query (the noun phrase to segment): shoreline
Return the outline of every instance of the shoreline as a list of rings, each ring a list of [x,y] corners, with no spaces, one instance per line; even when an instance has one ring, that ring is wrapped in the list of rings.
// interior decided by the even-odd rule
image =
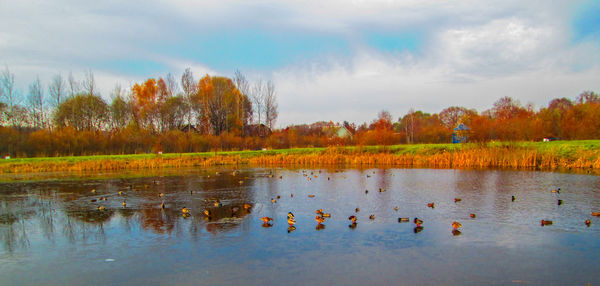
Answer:
[[[495,142],[484,144],[427,144],[380,146],[362,146],[284,149],[261,151],[238,151],[195,153],[120,155],[107,155],[91,156],[30,158],[2,160],[0,164],[0,174],[35,173],[69,171],[110,171],[222,166],[295,166],[314,167],[341,166],[356,167],[367,166],[426,168],[501,168],[546,170],[550,171],[560,169],[600,170],[600,140],[586,140],[584,141],[534,142]]]

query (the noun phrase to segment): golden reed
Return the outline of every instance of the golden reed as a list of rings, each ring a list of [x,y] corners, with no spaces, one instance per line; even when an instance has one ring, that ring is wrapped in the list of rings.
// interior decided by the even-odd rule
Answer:
[[[582,150],[571,156],[560,156],[547,152],[541,152],[534,149],[518,148],[489,147],[465,149],[457,151],[436,151],[431,154],[397,154],[384,152],[366,153],[359,151],[352,151],[341,149],[329,149],[325,151],[308,154],[281,154],[248,156],[244,157],[239,155],[219,155],[211,157],[192,156],[143,158],[144,159],[105,159],[69,162],[65,161],[49,161],[4,163],[0,165],[0,173],[48,172],[55,171],[89,171],[150,169],[196,167],[205,167],[221,165],[285,166],[289,165],[306,166],[370,166],[403,167],[462,168],[533,168],[549,170],[560,168],[579,168],[600,169],[600,158],[597,151]]]

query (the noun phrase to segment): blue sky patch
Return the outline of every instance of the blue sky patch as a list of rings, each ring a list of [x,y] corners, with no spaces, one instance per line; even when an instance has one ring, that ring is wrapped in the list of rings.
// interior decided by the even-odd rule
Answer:
[[[600,1],[596,0],[587,2],[577,9],[572,24],[574,41],[578,41],[592,39],[598,41],[600,40]]]

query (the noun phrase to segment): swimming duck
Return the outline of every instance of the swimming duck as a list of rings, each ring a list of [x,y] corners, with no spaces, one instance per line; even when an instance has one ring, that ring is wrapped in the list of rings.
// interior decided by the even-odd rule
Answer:
[[[331,214],[329,213],[322,213],[322,216],[325,218],[330,218],[331,216]]]
[[[421,227],[421,224],[423,224],[423,220],[419,219],[416,216],[413,221],[415,223],[416,227]]]
[[[369,191],[367,190],[365,190],[365,194],[368,194]]]
[[[542,218],[541,222],[541,226],[551,225],[554,223],[550,220],[543,220]]]
[[[585,223],[588,228],[589,226],[590,228],[591,222],[588,218],[585,222]]]
[[[316,196],[312,194],[311,194],[307,196],[310,198],[314,198]]]
[[[387,191],[383,188],[379,188],[379,192],[384,192]]]
[[[243,208],[247,210],[250,209],[252,206],[250,204],[246,203],[244,203],[243,207],[245,207]]]
[[[272,203],[276,203],[276,200],[273,198],[271,198],[271,201]]]
[[[323,214],[323,210],[321,209],[317,209],[315,212],[316,214],[321,215]]]
[[[594,216],[600,216],[600,212],[591,212],[591,215]]]
[[[454,203],[459,202],[463,200],[460,198],[454,198],[454,202],[456,202]]]
[[[280,195],[277,195],[277,199],[280,199],[281,198]]]
[[[93,190],[92,188],[91,193],[95,193],[96,192],[94,188]]]
[[[165,195],[163,193],[159,193],[159,197],[163,197]]]
[[[290,197],[293,197],[294,196],[292,192],[290,195]]]
[[[463,227],[461,226],[463,225],[458,222],[457,221],[453,221],[452,224],[452,228],[453,230],[457,230],[461,227]]]
[[[243,185],[243,180],[241,180],[237,182],[241,185],[242,183]]]
[[[288,217],[287,221],[290,226],[294,225],[296,222],[294,218],[292,217]]]
[[[208,209],[206,209],[202,212],[208,217],[211,217],[212,216],[212,212]]]
[[[183,214],[189,214],[190,212],[191,211],[187,208],[185,207],[184,206],[181,210]]]
[[[361,209],[357,207],[356,209],[355,207],[355,211],[357,214],[360,210]]]
[[[558,199],[557,204],[558,205],[562,205],[563,204],[563,200],[562,199]]]
[[[472,213],[468,216],[470,216],[470,218],[476,218],[476,214]]]
[[[352,223],[356,223],[357,221],[357,220],[356,216],[353,215],[348,218]]]
[[[217,199],[214,203],[214,206],[217,207],[221,207],[222,206],[222,202],[221,204],[220,200]]]
[[[318,223],[319,224],[323,223],[325,220],[322,216],[318,215],[315,217],[315,219]]]
[[[126,207],[126,201],[123,201],[122,206],[125,207]]]
[[[552,190],[552,193],[556,193],[559,194],[561,190],[561,188],[557,188],[557,189]]]
[[[399,219],[398,217],[398,222],[400,223],[405,222],[409,222],[409,218],[407,217],[400,217]]]
[[[160,209],[165,209],[165,205],[163,201],[160,206],[162,208]]]
[[[516,199],[516,198],[513,194],[511,197],[511,201],[513,201],[513,203]]]
[[[395,211],[398,211],[399,209],[398,205],[397,207],[396,205],[394,208]]]
[[[349,228],[354,229],[357,227],[357,223],[355,222],[354,222],[350,224],[349,227]]]
[[[367,174],[366,177],[368,178],[372,177],[371,176]]]
[[[121,191],[119,191],[118,194],[120,196],[124,193]]]
[[[427,206],[431,208],[435,208],[435,203],[431,202],[433,203],[428,203]]]
[[[266,224],[271,222],[272,220],[273,222],[273,219],[269,217],[265,216],[266,217],[262,217],[261,220],[262,221]]]
[[[374,220],[375,219],[375,215],[373,214],[372,213],[369,217],[370,220]]]
[[[102,206],[98,206],[97,209],[99,210],[103,210],[106,209]]]

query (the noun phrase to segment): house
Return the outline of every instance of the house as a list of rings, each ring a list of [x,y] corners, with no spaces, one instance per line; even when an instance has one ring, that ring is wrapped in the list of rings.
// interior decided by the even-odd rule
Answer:
[[[468,142],[468,138],[470,134],[470,129],[467,125],[460,123],[455,129],[454,127],[454,131],[452,135],[452,143],[464,143]]]
[[[254,137],[255,136],[263,138],[266,137],[270,136],[272,134],[272,130],[270,128],[263,124],[252,124],[244,127],[244,136],[250,136]]]
[[[346,127],[337,125],[332,125],[330,126],[326,126],[322,128],[323,133],[326,135],[331,138],[335,137],[342,138],[350,138],[353,136],[352,134]]]

